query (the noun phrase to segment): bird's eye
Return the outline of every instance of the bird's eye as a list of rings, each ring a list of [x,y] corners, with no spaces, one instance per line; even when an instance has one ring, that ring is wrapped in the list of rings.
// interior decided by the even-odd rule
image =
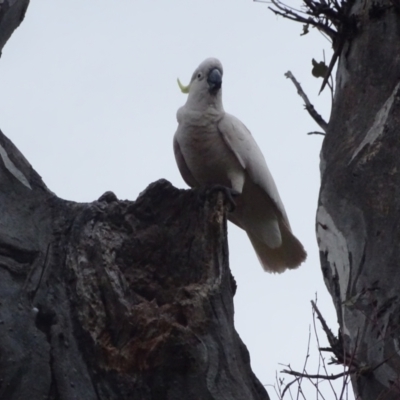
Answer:
[[[202,76],[202,74],[200,73],[199,74],[198,72],[197,77],[199,80]]]

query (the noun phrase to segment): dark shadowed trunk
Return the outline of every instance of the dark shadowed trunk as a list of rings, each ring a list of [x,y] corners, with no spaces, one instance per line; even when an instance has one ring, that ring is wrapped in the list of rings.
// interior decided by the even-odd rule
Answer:
[[[204,191],[178,190],[166,181],[161,180],[149,186],[135,202],[118,201],[110,191],[91,204],[80,204],[59,199],[47,189],[40,178],[14,146],[1,133],[0,138],[0,331],[0,398],[9,400],[44,399],[233,399],[269,399],[266,391],[251,371],[248,352],[233,327],[233,299],[235,284],[229,270],[226,230],[226,213],[222,193],[215,192],[211,196]]]
[[[352,375],[355,394],[362,400],[388,399],[398,400],[400,396],[400,260],[400,14],[395,1],[368,1],[356,0],[351,10],[357,29],[352,37],[347,37],[339,61],[336,82],[336,90],[330,122],[321,153],[321,170],[322,180],[317,217],[317,234],[320,248],[322,271],[336,308],[347,357],[346,363],[356,372]]]
[[[117,200],[110,191],[91,204],[72,203],[58,198],[46,188],[40,178],[14,146],[1,133],[0,138],[0,351],[1,399],[160,399],[268,399],[266,391],[251,371],[248,352],[233,327],[233,299],[235,284],[229,270],[225,210],[222,192],[209,196],[206,192],[178,190],[162,179],[151,185],[134,202]]]
[[[50,399],[65,400],[121,400],[125,399],[212,400],[220,399],[269,400],[266,391],[251,371],[248,351],[233,327],[233,297],[236,286],[229,269],[226,229],[226,209],[222,193],[197,190],[178,190],[164,179],[152,184],[134,201],[119,201],[110,191],[91,204],[80,204],[60,199],[47,189],[40,177],[10,141],[0,131],[0,400]],[[28,1],[7,1],[0,3],[0,45],[4,43],[18,25]]]

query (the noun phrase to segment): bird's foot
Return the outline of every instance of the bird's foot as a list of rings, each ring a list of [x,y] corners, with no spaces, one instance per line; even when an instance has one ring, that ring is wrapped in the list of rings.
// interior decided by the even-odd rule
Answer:
[[[209,189],[209,193],[212,193],[216,191],[220,191],[224,193],[225,198],[230,207],[229,211],[232,212],[236,209],[236,203],[234,199],[236,197],[240,195],[241,194],[237,191],[231,188],[221,185],[214,185]]]

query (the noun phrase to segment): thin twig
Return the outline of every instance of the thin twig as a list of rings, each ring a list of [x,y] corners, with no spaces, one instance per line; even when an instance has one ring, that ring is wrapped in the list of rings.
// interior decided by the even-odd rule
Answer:
[[[286,392],[290,387],[293,384],[299,380],[301,378],[297,378],[295,379],[285,386],[284,391],[283,389],[282,396],[281,395],[280,399],[284,399],[283,398]],[[290,391],[289,392],[290,394]]]
[[[347,381],[349,380],[351,375],[348,372],[344,377],[342,388],[342,390],[339,399],[343,399],[343,396],[345,391],[348,387],[349,382]],[[345,370],[346,368],[347,367],[343,366],[344,370],[344,372],[346,372]]]
[[[318,359],[318,363],[317,374],[320,374],[321,366],[321,358],[319,355]],[[317,400],[319,400],[319,389],[317,392]],[[317,386],[319,382],[317,379]],[[314,322],[314,327],[315,325],[315,320]]]
[[[328,128],[328,124],[326,122],[322,117],[315,109],[314,107],[309,100],[307,96],[303,90],[300,84],[296,79],[291,72],[292,71],[289,71],[284,75],[292,81],[296,88],[298,93],[305,103],[305,107],[308,112],[317,124],[321,127],[324,132],[326,132]]]
[[[304,372],[306,372],[307,363],[310,356],[310,351],[311,333],[311,328],[309,325],[309,333],[308,340],[306,357],[304,362],[303,371]],[[297,400],[299,399],[299,396],[301,388],[302,379],[300,379],[298,383],[298,389]]]
[[[327,133],[316,131],[312,131],[314,132],[308,132],[307,135],[320,135],[325,136],[326,134]]]
[[[317,314],[317,317],[320,321],[323,329],[328,339],[330,346],[331,344],[332,350],[337,344],[338,340],[332,332],[328,326],[326,322],[321,313],[316,305],[316,303],[312,300],[311,302],[313,311]]]
[[[313,385],[316,390],[317,394],[317,398],[318,398],[320,394],[323,400],[325,400],[325,398],[322,393],[320,389],[319,388],[319,383],[318,378],[316,383],[311,379],[309,379],[309,382]]]
[[[296,22],[302,23],[303,25],[315,27],[323,34],[329,37],[333,46],[334,52],[321,85],[320,94],[327,84],[333,93],[333,85],[329,84],[329,79],[332,78],[332,72],[338,60],[342,53],[345,43],[350,41],[355,34],[357,29],[354,18],[350,13],[355,0],[348,0],[340,3],[336,0],[303,0],[303,5],[302,9],[297,9],[284,3],[282,0],[272,0],[264,2],[273,5],[268,7],[274,14]]]
[[[319,312],[318,308],[316,307],[317,297],[317,293],[315,302],[312,302],[315,306],[312,307],[313,325],[317,343],[318,348],[320,348],[320,347],[319,337],[317,331],[315,318],[316,310]],[[325,360],[322,355],[320,351],[319,353],[319,356],[322,362],[323,368],[325,372],[326,375],[328,375],[327,366],[326,368]],[[330,380],[328,380],[331,389],[335,396],[335,399],[337,400],[337,396],[332,384]]]
[[[340,16],[341,8],[338,12],[335,7],[327,6],[321,6],[321,4],[317,4],[313,1],[304,0],[305,8],[304,10],[300,10],[282,3],[280,0],[272,0],[264,2],[271,4],[276,8],[268,7],[274,13],[288,19],[305,24],[309,24],[324,33],[333,41],[338,33],[329,26],[334,25],[337,29],[341,22]]]
[[[291,388],[293,384],[297,384],[297,400],[301,397],[302,399],[306,400],[302,388],[304,384],[303,378],[307,378],[316,390],[317,400],[320,399],[326,400],[321,390],[321,382],[328,382],[336,400],[344,400],[344,396],[348,396],[348,388],[351,375],[363,375],[367,376],[382,365],[388,361],[390,357],[384,360],[373,368],[366,366],[360,367],[356,359],[357,350],[359,343],[359,332],[357,332],[354,349],[351,354],[345,353],[342,336],[336,337],[331,331],[316,304],[316,300],[312,302],[313,327],[319,351],[319,358],[317,374],[309,374],[306,368],[310,355],[311,327],[309,330],[309,335],[306,358],[301,372],[294,371],[289,363],[288,365],[283,364],[285,368],[280,372],[296,377],[285,386],[283,378],[275,377],[278,385],[273,387],[278,395],[280,400],[284,399],[285,394],[289,393],[290,398],[294,399]],[[344,366],[343,372],[336,374],[329,374],[325,360],[321,352],[326,350],[333,352]],[[328,338],[331,348],[321,348],[316,325],[316,317],[320,320],[322,327]],[[333,386],[332,381],[343,377],[343,382],[339,398]],[[325,374],[320,373],[321,368],[324,370]],[[339,355],[340,350],[343,354]]]
[[[327,70],[320,89],[319,94],[322,92],[325,86],[328,82],[330,77],[331,77],[332,71],[342,51],[345,41],[346,38],[344,36],[340,36],[340,39],[335,47],[334,53],[332,57]]]
[[[352,374],[357,372],[357,368],[353,368],[348,370],[347,371],[332,375],[318,375],[320,374],[311,375],[298,372],[289,370],[283,370],[280,372],[285,373],[293,376],[300,377],[304,377],[310,379],[318,379],[331,380],[335,380],[344,376],[348,374]]]
[[[329,80],[331,80],[327,82],[327,84],[331,92],[331,104],[333,104],[334,98],[334,90],[333,85],[334,87],[332,73],[329,74]],[[324,64],[326,64],[325,55],[325,50],[323,50],[323,58]]]
[[[295,14],[287,12],[282,12],[274,9],[270,7],[267,7],[276,15],[278,15],[290,20],[297,22],[299,22],[305,24],[310,24],[315,27],[323,33],[327,35],[330,39],[332,41],[334,40],[336,36],[336,32],[335,31],[324,24],[319,22],[313,21],[314,20],[310,17],[307,18],[299,16],[300,15],[292,16]]]
[[[346,362],[346,353],[344,349],[343,350],[343,356],[344,362],[343,364],[344,372],[346,372],[346,365],[352,365],[356,356],[356,354],[358,347],[359,334],[359,330],[357,330],[357,332],[354,349],[351,355],[350,363],[348,364]],[[347,381],[350,377],[350,374],[348,370],[347,372],[347,376],[344,377],[342,389],[340,396],[340,399],[342,399],[345,390],[348,385]],[[343,343],[343,338],[342,341]]]

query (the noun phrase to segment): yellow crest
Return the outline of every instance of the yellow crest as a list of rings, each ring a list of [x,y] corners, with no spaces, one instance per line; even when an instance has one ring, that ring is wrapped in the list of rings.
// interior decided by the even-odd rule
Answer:
[[[183,85],[180,81],[178,77],[177,82],[179,87],[182,92],[182,93],[187,94],[189,93],[190,88],[190,84],[187,86]]]

